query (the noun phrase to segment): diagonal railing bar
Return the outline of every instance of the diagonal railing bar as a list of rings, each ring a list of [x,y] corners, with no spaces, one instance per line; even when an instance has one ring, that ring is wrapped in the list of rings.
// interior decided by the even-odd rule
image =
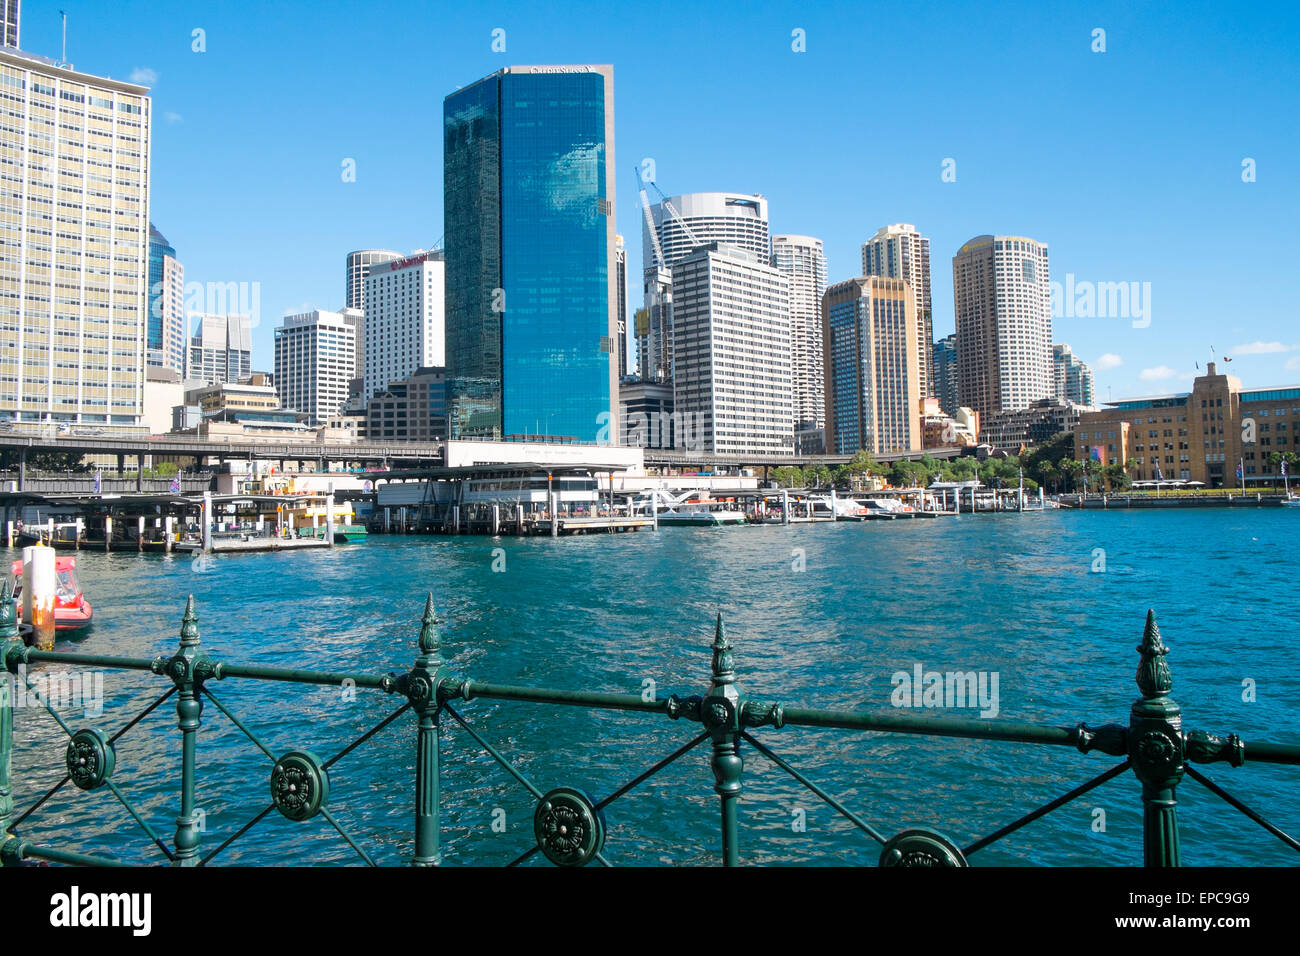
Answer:
[[[201,859],[198,866],[205,866],[217,855],[243,835],[277,807],[272,803],[207,855]]]
[[[882,845],[887,842],[883,835],[798,771],[770,749],[746,732],[742,732],[741,738],[753,746],[770,761],[795,779],[872,838]]]
[[[444,708],[484,749],[490,755],[509,773],[537,799],[541,800],[544,796],[543,792],[530,781],[490,744],[475,732],[453,707],[444,704]]]
[[[121,791],[111,781],[105,780],[111,791],[137,823],[169,859],[173,859],[171,852],[139,814]],[[74,732],[45,699],[33,686],[28,675],[24,673],[23,678],[27,688],[70,738],[74,737]],[[13,827],[24,820],[39,806],[71,780],[71,775],[66,775],[61,781],[14,822]],[[135,718],[138,722],[152,706]],[[167,695],[163,695],[153,706],[157,706]],[[118,736],[131,726],[130,724],[121,730]]]
[[[999,839],[1023,827],[1115,777],[1130,768],[1129,760],[1124,760],[1103,773],[987,836],[973,843],[962,851],[967,857]]]
[[[514,867],[519,865],[526,861],[540,851],[540,846],[534,846],[506,865],[508,867]]]
[[[601,810],[648,778],[661,770],[709,738],[710,733],[704,732],[621,787],[603,799],[594,804],[594,809]]]
[[[327,770],[345,756],[357,748],[410,709],[411,705],[408,701],[372,728],[359,737],[334,756],[328,759],[321,765]]]
[[[277,756],[258,738],[228,709],[218,700],[206,686],[200,686],[199,690],[205,696],[259,749],[274,763],[278,760]]]
[[[364,861],[371,867],[378,866],[374,861],[351,837],[326,807],[322,806],[320,812],[339,834]]]
[[[173,686],[150,704],[134,718],[112,735],[108,740],[110,744],[114,743],[146,716],[172,696],[177,688]],[[14,820],[12,827],[15,831],[17,827],[50,798],[72,779],[70,775],[64,775],[62,779]]]
[[[71,781],[71,775],[65,774],[60,781],[51,788],[22,813],[15,818],[10,829],[16,833],[19,826],[33,813],[67,784]]]
[[[109,743],[114,743],[150,713],[167,700],[178,690],[173,686],[152,702],[134,718],[122,727],[109,738]]]
[[[115,784],[110,780],[105,780],[104,783],[124,807],[167,858],[170,862],[175,860],[174,855],[149,824],[141,817]]]
[[[1293,849],[1300,851],[1300,842],[1279,828],[1235,797],[1190,766],[1185,769],[1188,775],[1262,827],[1267,830]]]
[[[28,690],[41,705],[53,718],[70,739],[75,733],[62,718],[33,686],[29,676],[25,672],[22,676]]]

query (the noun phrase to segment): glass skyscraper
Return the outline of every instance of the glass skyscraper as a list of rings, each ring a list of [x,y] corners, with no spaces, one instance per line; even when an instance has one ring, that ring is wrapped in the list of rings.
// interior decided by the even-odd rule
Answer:
[[[506,68],[448,96],[444,104],[447,413],[450,437],[546,436],[590,441],[614,441],[617,435],[618,370],[613,155],[613,67],[603,66],[531,66]]]

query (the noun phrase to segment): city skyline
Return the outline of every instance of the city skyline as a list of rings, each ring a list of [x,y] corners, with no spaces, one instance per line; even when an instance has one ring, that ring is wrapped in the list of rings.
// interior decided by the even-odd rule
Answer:
[[[1300,361],[1293,339],[1296,241],[1286,227],[1297,193],[1296,177],[1285,175],[1297,133],[1283,122],[1289,100],[1285,28],[1265,38],[1241,36],[1230,14],[1206,4],[1192,13],[1130,12],[1115,4],[1061,18],[1012,4],[984,21],[949,6],[918,11],[901,27],[888,57],[904,60],[938,44],[953,53],[904,96],[898,115],[906,131],[917,114],[934,118],[904,146],[865,155],[833,118],[857,94],[854,73],[838,80],[842,6],[809,11],[763,4],[741,23],[734,46],[692,38],[683,54],[706,56],[713,109],[689,117],[690,84],[659,76],[644,46],[548,10],[449,11],[405,34],[387,27],[406,6],[378,4],[376,17],[343,30],[292,5],[260,19],[256,33],[235,14],[203,6],[132,18],[74,2],[69,11],[69,58],[80,72],[146,81],[156,102],[151,219],[179,251],[189,281],[261,283],[263,310],[253,334],[255,366],[269,364],[273,331],[284,314],[341,307],[336,264],[350,249],[426,249],[442,235],[441,150],[436,145],[438,100],[462,83],[513,62],[614,63],[617,74],[619,232],[629,238],[628,256],[640,259],[634,167],[651,158],[656,180],[670,195],[721,189],[762,193],[771,203],[771,231],[820,236],[825,243],[830,283],[856,276],[860,245],[888,222],[911,222],[932,241],[934,335],[940,339],[954,328],[952,290],[943,265],[972,234],[1031,235],[1052,247],[1052,279],[1071,289],[1114,283],[1148,283],[1154,305],[1145,316],[1093,317],[1071,296],[1052,332],[1095,370],[1097,401],[1178,390],[1215,354],[1232,358],[1234,372],[1262,385],[1295,380]],[[761,91],[774,119],[770,131],[754,126],[751,89],[728,72],[745,40],[761,48],[765,71],[781,79]],[[1215,284],[1202,277],[1201,236],[1249,219],[1257,239],[1220,249],[1215,268],[1249,275],[1251,282]],[[970,72],[990,44],[1022,70],[1042,73],[1030,97]],[[365,51],[336,78],[274,62],[269,50],[285,44],[315,47],[323,64],[335,53]],[[24,4],[23,49],[57,55],[60,21],[51,6]],[[371,72],[389,89],[417,82],[430,91],[427,105],[387,104],[373,83],[341,90],[355,73]],[[267,82],[293,96],[294,110],[249,111],[245,105]],[[815,146],[815,131],[834,129],[849,162]],[[718,14],[668,6],[681,24],[708,24]],[[405,50],[432,43],[443,53],[427,70]],[[786,120],[797,103],[806,137],[788,137]],[[372,112],[363,135],[348,135],[362,103]],[[1022,111],[997,112],[1028,104],[1042,120],[1028,125]],[[507,52],[491,52],[499,19]],[[1097,28],[1105,29],[1106,52],[1092,52]],[[805,31],[805,52],[793,51],[795,29]],[[195,29],[204,30],[205,52],[193,51]],[[355,182],[343,180],[347,160],[355,163]],[[1258,181],[1243,183],[1248,158]],[[941,179],[950,158],[956,181]],[[949,95],[959,77],[963,96]],[[1279,9],[1284,26],[1295,12]]]

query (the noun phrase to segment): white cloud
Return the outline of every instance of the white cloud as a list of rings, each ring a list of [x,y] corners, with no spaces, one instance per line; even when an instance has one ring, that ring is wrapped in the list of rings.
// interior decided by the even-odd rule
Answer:
[[[1257,341],[1237,346],[1231,350],[1231,354],[1238,355],[1253,355],[1289,352],[1295,350],[1298,346],[1289,346],[1277,341],[1271,342]]]
[[[1163,365],[1154,368],[1150,368],[1142,370],[1139,376],[1142,381],[1157,381],[1179,377],[1179,373],[1175,370]]]
[[[137,67],[131,73],[129,77],[130,82],[141,85],[152,86],[158,81],[158,73],[153,69],[146,67]]]
[[[297,306],[286,308],[283,313],[285,317],[313,312],[319,308],[313,303],[308,301],[304,301]]]
[[[1122,357],[1114,353],[1106,353],[1099,357],[1093,364],[1094,371],[1106,371],[1121,366],[1123,363]]]
[[[1300,356],[1296,356],[1287,360],[1284,366],[1285,370],[1296,371],[1300,371]]]
[[[180,114],[173,112],[164,112],[164,119],[169,123],[177,123],[182,121],[182,117]]]

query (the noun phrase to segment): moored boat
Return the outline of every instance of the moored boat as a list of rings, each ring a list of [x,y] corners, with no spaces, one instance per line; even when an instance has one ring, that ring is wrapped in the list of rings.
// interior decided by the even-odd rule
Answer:
[[[93,609],[81,590],[75,571],[76,558],[69,556],[55,558],[56,587],[54,615],[56,631],[78,631],[90,625],[93,617]],[[13,562],[11,568],[13,579],[13,595],[21,615],[23,578],[23,563],[21,559]]]

